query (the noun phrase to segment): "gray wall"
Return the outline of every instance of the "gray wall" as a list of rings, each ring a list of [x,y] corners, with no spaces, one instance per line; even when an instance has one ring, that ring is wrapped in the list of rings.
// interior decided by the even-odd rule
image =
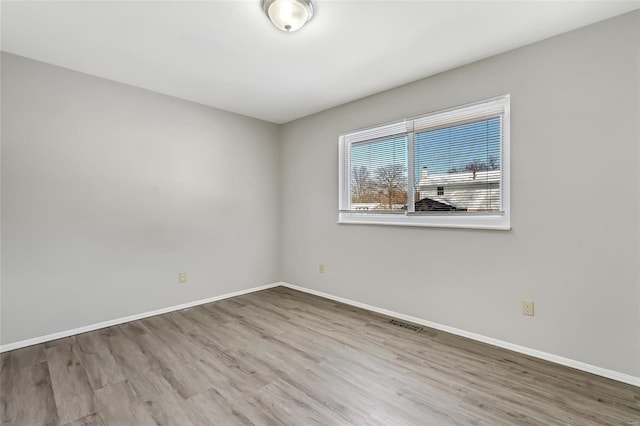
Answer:
[[[278,281],[278,152],[279,128],[274,125],[3,53],[2,58],[2,266],[1,342],[5,344]],[[182,270],[188,273],[188,284],[179,284],[177,274]]]
[[[639,65],[640,13],[634,12],[286,124],[282,129],[281,164],[282,216],[282,277],[284,281],[617,371],[640,377],[639,174]],[[512,231],[488,231],[336,224],[338,205],[338,133],[499,95],[511,92]],[[536,317],[523,317],[520,302],[525,299],[535,300]],[[326,273],[318,274],[318,263],[326,263]]]

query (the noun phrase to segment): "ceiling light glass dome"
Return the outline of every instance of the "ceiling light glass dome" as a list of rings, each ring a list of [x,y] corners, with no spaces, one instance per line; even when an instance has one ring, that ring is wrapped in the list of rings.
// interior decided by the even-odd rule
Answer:
[[[279,29],[286,32],[292,32],[298,30],[310,20],[313,15],[313,6],[310,0],[262,0],[261,4],[264,12],[275,26]]]

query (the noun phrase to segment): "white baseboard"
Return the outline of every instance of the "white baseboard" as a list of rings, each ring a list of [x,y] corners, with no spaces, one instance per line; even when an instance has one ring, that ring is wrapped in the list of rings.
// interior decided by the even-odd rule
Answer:
[[[640,378],[556,355],[459,329],[411,316],[333,295],[284,282],[278,282],[251,288],[182,304],[89,325],[3,345],[0,346],[0,353],[54,340],[92,331],[141,319],[225,299],[280,286],[286,287],[382,314],[468,338],[566,366],[621,382],[640,387]]]
[[[341,297],[283,282],[280,285],[296,290],[336,301],[407,321],[468,338],[502,348],[552,362],[611,379],[621,382],[640,387],[640,378],[616,371],[603,368],[571,359],[519,345],[485,336],[400,313],[359,302],[354,301]]]
[[[96,330],[137,320],[170,312],[184,309],[195,306],[213,302],[246,294],[271,288],[282,285],[282,283],[274,283],[212,297],[163,308],[129,316],[106,321],[42,336],[7,344],[0,346],[0,353],[50,341]]]

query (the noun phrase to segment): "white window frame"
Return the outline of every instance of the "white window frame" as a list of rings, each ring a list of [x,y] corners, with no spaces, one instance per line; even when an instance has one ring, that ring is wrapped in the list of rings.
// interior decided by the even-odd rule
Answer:
[[[386,124],[339,135],[339,211],[338,224],[360,224],[482,229],[511,230],[510,215],[510,94],[497,97]],[[445,126],[452,126],[469,121],[498,115],[502,116],[501,177],[501,212],[489,213],[437,213],[419,214],[413,212],[415,190],[413,186],[415,170],[414,161],[414,134]],[[351,163],[350,159],[351,145],[355,143],[395,135],[408,135],[408,184],[407,203],[410,211],[399,213],[386,213],[356,212],[349,209],[350,203]]]

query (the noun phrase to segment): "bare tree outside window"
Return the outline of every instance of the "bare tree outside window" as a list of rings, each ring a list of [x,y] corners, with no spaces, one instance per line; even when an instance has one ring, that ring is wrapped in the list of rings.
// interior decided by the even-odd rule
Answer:
[[[375,185],[371,177],[371,174],[366,166],[362,166],[358,167],[354,166],[352,170],[351,178],[352,189],[351,187],[352,202],[360,202],[364,203],[369,202],[375,202],[375,198],[376,194]]]
[[[404,165],[396,164],[392,164],[383,167],[379,167],[376,171],[376,183],[379,193],[381,196],[381,203],[386,205],[388,209],[392,209],[394,204],[405,204],[407,199],[407,183],[406,168]]]
[[[454,167],[448,170],[448,173],[475,172],[487,171],[498,170],[500,169],[500,163],[499,158],[495,156],[491,156],[487,161],[483,161],[478,159],[472,161],[460,168]]]

